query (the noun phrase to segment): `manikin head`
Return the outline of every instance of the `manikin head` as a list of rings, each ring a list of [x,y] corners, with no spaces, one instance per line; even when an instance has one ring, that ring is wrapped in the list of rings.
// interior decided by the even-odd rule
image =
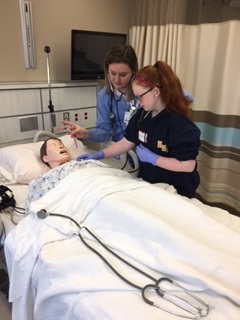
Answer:
[[[58,166],[66,163],[70,161],[71,160],[69,152],[60,139],[55,138],[52,138],[45,140],[41,147],[40,152],[40,156],[42,161],[46,164],[52,169],[57,167]]]

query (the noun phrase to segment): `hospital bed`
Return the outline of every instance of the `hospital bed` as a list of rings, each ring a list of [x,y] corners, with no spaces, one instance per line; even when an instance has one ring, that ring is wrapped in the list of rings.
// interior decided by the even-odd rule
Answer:
[[[12,303],[12,319],[22,320],[69,319],[117,319],[162,319],[167,320],[188,319],[227,320],[239,318],[240,295],[240,219],[219,208],[205,205],[196,199],[191,199],[178,195],[172,186],[162,184],[152,185],[137,178],[126,171],[111,167],[109,164],[91,160],[92,165],[70,173],[40,199],[31,203],[29,214],[8,230],[4,246],[10,282],[9,299]],[[42,142],[38,141],[24,146],[13,146],[0,149],[1,183],[9,186],[13,191],[18,207],[23,206],[27,195],[27,184],[37,176],[47,171],[37,156]],[[87,149],[80,144],[76,150],[75,142],[65,135],[62,140],[69,148],[73,158]]]

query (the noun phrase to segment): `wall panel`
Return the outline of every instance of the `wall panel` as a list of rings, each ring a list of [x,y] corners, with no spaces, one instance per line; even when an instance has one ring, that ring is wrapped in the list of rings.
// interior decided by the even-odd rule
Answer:
[[[0,147],[16,143],[23,143],[32,141],[36,132],[40,130],[64,132],[64,130],[58,130],[58,127],[62,125],[61,121],[67,118],[71,121],[80,125],[86,128],[94,127],[96,119],[96,100],[99,89],[98,82],[90,82],[86,83],[60,83],[52,84],[50,88],[45,84],[5,85],[0,86]],[[54,112],[51,113],[48,107],[50,96],[54,107]]]

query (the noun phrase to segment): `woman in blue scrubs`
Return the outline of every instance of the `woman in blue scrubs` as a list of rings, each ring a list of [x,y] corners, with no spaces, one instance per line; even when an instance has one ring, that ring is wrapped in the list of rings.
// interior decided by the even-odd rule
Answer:
[[[125,45],[117,45],[111,48],[105,58],[104,65],[106,85],[99,93],[97,97],[97,114],[96,127],[88,130],[65,120],[63,123],[67,128],[69,133],[79,139],[98,143],[110,141],[119,141],[123,137],[126,126],[137,106],[137,102],[132,91],[131,83],[138,69],[138,63],[135,51],[129,44]]]

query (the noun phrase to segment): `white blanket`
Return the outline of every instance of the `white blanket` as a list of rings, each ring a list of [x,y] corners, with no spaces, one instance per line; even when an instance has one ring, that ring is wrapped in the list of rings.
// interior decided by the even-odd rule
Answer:
[[[210,312],[206,319],[237,319],[240,302],[240,219],[229,215],[226,211],[206,206],[195,200],[191,200],[172,193],[145,182],[132,179],[128,174],[119,170],[104,168],[87,168],[70,174],[52,190],[42,198],[32,203],[30,215],[20,223],[9,235],[6,242],[6,253],[10,276],[10,301],[13,301],[13,319],[101,319],[158,319],[160,314],[166,319],[176,319],[155,308],[145,304],[141,298],[141,293],[121,280],[95,255],[84,246],[76,235],[78,230],[74,224],[66,219],[51,216],[42,221],[37,218],[35,213],[41,209],[69,216],[79,223],[88,227],[114,250],[156,278],[167,275],[186,287],[196,291],[210,303]],[[130,276],[130,280],[142,286],[152,282],[114,260],[108,253],[107,258],[126,276]],[[87,241],[102,252],[101,248],[92,240]]]

